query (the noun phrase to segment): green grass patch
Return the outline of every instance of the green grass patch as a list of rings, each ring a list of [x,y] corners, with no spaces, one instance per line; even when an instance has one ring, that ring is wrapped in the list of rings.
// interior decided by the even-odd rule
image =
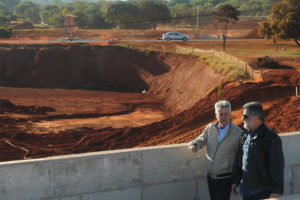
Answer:
[[[291,51],[285,50],[287,51],[282,51],[281,49],[277,51],[274,49],[275,50],[268,49],[270,50],[261,49],[263,50],[258,49],[258,50],[237,49],[229,49],[231,50],[226,50],[226,53],[239,57],[242,57],[246,55],[247,57],[254,58],[262,57],[266,56],[278,58],[278,57],[287,58],[300,57],[300,52],[298,51]]]
[[[145,54],[147,56],[149,56],[153,53],[155,52],[153,50],[145,49],[138,49],[138,52]]]
[[[228,61],[212,55],[205,55],[203,54],[199,56],[200,61],[201,60],[211,68],[220,73],[224,74],[228,79],[232,81],[236,81],[248,79],[250,78],[249,74],[248,74],[235,63],[231,61]]]

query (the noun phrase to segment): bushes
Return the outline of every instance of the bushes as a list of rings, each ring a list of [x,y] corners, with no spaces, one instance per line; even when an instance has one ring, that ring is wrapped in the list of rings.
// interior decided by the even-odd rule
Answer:
[[[8,27],[4,27],[0,26],[0,38],[10,38],[12,35],[12,28]]]
[[[264,57],[257,58],[257,68],[282,68],[282,66],[278,63],[279,62],[270,57],[266,56]]]

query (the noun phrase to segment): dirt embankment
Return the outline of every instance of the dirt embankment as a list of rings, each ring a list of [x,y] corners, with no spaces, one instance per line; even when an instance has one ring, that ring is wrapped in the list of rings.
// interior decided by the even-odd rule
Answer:
[[[0,48],[0,84],[4,86],[42,88],[90,89],[109,91],[126,92],[138,92],[147,91],[159,97],[166,99],[166,105],[173,113],[177,113],[188,108],[200,99],[202,96],[225,79],[221,75],[208,68],[195,57],[173,54],[163,54],[146,51],[143,52],[120,47],[108,47],[81,45],[60,46],[62,45],[44,46],[33,45],[31,46],[16,46],[13,48]]]
[[[242,106],[246,103],[252,101],[260,101],[264,106],[266,114],[266,122],[271,128],[275,129],[278,133],[299,130],[300,126],[299,122],[300,118],[298,114],[300,108],[296,106],[299,105],[300,99],[291,97],[294,93],[294,87],[281,85],[272,84],[272,82],[268,82],[264,83],[248,83],[237,85],[225,86],[222,91],[222,95],[218,96],[217,88],[212,91],[208,95],[197,102],[192,108],[164,121],[139,128],[119,132],[125,137],[118,137],[118,139],[123,138],[127,141],[135,141],[136,146],[146,146],[164,144],[169,144],[187,142],[198,136],[207,124],[215,120],[214,109],[214,103],[219,100],[226,99],[232,103],[233,115],[233,120],[237,125],[242,126],[241,115],[242,117]],[[268,122],[281,121],[276,127],[273,123]],[[288,101],[290,105],[285,110],[287,101]],[[281,118],[281,113],[287,117],[285,118]],[[277,112],[277,117],[273,114]],[[235,113],[239,111],[239,115]],[[293,117],[293,121],[289,120]],[[287,112],[283,114],[284,110]],[[118,148],[116,145],[114,148]]]
[[[150,93],[154,94],[158,96],[166,98],[166,106],[171,110],[173,114],[178,113],[189,108],[214,88],[227,79],[224,76],[216,72],[212,69],[207,66],[207,64],[197,57],[186,55],[167,54],[165,55],[160,55],[159,58],[163,63],[170,67],[168,73],[161,74],[155,77],[146,72],[140,72],[141,76],[149,85]]]
[[[293,79],[285,82],[275,79],[278,83],[271,82],[251,83],[227,83],[222,76],[207,67],[195,57],[172,54],[159,54],[146,51],[141,52],[118,47],[92,47],[79,45],[47,47],[43,46],[17,47],[10,49],[0,49],[0,85],[48,88],[81,88],[98,89],[123,92],[132,90],[137,95],[112,93],[99,93],[95,91],[72,90],[69,94],[66,90],[48,89],[38,90],[34,89],[0,88],[0,98],[13,100],[10,102],[2,99],[0,118],[0,161],[43,157],[57,155],[155,145],[187,142],[197,137],[208,123],[215,120],[214,113],[214,102],[225,98],[233,104],[232,119],[237,125],[242,126],[242,104],[251,101],[260,101],[265,109],[266,119],[266,124],[279,133],[300,130],[300,98],[293,97],[296,88],[290,84]],[[127,121],[140,120],[142,115],[144,122],[140,125],[133,125],[121,119],[125,115],[132,118]],[[168,118],[162,112],[164,102],[174,115]],[[58,127],[67,124],[72,128],[53,131],[54,125]],[[221,95],[216,86],[222,83]],[[148,94],[141,94],[141,90],[148,90]],[[105,124],[104,120],[108,120],[111,124]],[[102,126],[92,126],[91,124],[98,124]]]
[[[168,71],[168,67],[162,63],[154,56],[150,56],[123,48],[94,46],[92,47],[85,45],[77,45],[65,46],[56,45],[52,46],[30,46],[22,47],[18,46],[14,48],[0,48],[0,79],[1,85],[20,87],[47,88],[65,88],[72,89],[76,88],[87,89],[93,89],[124,92],[139,92],[149,88],[146,82],[142,80],[136,70],[136,68],[143,68],[154,76]]]
[[[214,120],[214,104],[217,100],[226,99],[232,102],[233,108],[233,121],[240,126],[242,125],[240,118],[242,112],[241,108],[243,104],[249,101],[261,101],[265,109],[266,119],[267,125],[279,132],[294,131],[300,129],[299,117],[300,107],[300,98],[292,97],[294,91],[294,87],[269,83],[247,83],[239,85],[224,85],[221,96],[217,96],[217,88],[210,92],[207,96],[196,103],[192,108],[165,120],[141,127],[133,128],[115,128],[109,127],[98,129],[83,127],[61,132],[58,134],[29,134],[22,128],[14,126],[17,120],[6,117],[0,117],[0,122],[4,127],[1,128],[0,151],[0,161],[42,157],[57,155],[105,150],[126,148],[164,144],[169,144],[187,142],[197,137],[206,125],[210,122]],[[24,126],[31,121],[20,121]]]

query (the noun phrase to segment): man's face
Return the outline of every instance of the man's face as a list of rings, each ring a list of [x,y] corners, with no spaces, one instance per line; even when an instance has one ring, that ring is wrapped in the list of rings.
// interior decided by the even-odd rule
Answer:
[[[250,115],[249,111],[246,109],[244,109],[244,111],[242,119],[244,124],[244,128],[248,130],[253,130],[255,117]]]
[[[231,117],[231,113],[230,113],[228,108],[226,107],[222,107],[224,108],[220,108],[216,113],[216,117],[220,124],[223,129],[230,121]]]

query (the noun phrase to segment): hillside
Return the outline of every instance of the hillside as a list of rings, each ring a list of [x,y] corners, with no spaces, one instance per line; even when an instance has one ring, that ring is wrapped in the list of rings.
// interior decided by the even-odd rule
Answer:
[[[300,130],[300,99],[293,96],[295,92],[295,85],[300,80],[298,71],[292,68],[274,70],[263,75],[264,82],[229,82],[220,74],[209,68],[204,62],[193,56],[135,50],[118,47],[100,47],[83,45],[65,46],[58,45],[48,46],[37,46],[33,45],[24,47],[2,48],[0,52],[0,81],[2,85],[11,86],[16,88],[6,87],[0,88],[0,155],[0,161],[34,158],[75,153],[98,151],[156,145],[188,142],[198,136],[207,124],[215,120],[213,104],[217,101],[223,99],[229,100],[233,106],[232,116],[234,123],[241,126],[242,105],[249,101],[260,101],[263,105],[266,115],[266,124],[279,133]],[[278,73],[292,76],[283,80],[278,77]],[[218,91],[217,85],[221,85],[221,95]],[[107,91],[90,90],[95,88]],[[29,87],[24,89],[19,87]]]

